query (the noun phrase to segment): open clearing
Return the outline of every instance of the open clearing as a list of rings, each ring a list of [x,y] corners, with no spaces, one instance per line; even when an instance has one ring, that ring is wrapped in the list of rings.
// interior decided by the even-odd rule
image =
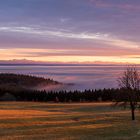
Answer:
[[[125,110],[120,108],[115,108],[111,107],[111,103],[79,103],[63,104],[45,103],[15,102],[0,102],[0,140],[131,140],[140,140],[140,112],[136,112],[136,121],[132,122],[131,119],[131,115],[129,110]]]

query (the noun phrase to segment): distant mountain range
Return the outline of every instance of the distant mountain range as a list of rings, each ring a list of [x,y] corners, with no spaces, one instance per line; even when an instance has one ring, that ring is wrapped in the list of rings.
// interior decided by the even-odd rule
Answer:
[[[122,62],[119,63],[115,62],[117,63],[113,62],[102,62],[102,61],[88,62],[80,63],[82,62],[78,63],[80,62],[71,62],[67,63],[61,62],[47,62],[43,61],[45,62],[41,61],[36,61],[24,59],[14,59],[12,60],[0,60],[0,65],[6,65],[10,64],[8,65],[13,64],[31,64],[38,65],[43,64],[58,65],[63,65],[61,64],[66,65],[88,65],[95,64],[99,65],[97,64],[102,65],[128,65],[132,63],[120,63]]]

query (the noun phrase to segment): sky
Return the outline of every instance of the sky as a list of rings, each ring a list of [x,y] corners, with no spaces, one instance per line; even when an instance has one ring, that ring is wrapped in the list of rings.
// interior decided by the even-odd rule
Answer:
[[[0,0],[0,60],[11,60],[15,59],[20,60],[24,59],[36,61],[51,62],[62,62],[67,63],[71,62],[78,63],[90,63],[94,62],[117,63],[135,63],[140,64],[140,15],[139,17],[140,9],[140,0]]]

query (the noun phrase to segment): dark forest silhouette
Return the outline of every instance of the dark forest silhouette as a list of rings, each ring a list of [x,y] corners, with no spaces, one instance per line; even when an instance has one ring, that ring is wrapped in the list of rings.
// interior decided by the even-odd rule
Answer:
[[[46,78],[48,79],[46,79],[42,77],[38,77],[30,75],[17,74],[7,73],[1,73],[0,76],[0,87],[4,87],[4,86],[8,88],[11,87],[19,88],[20,87],[28,88],[35,87],[40,85],[44,86],[43,85],[45,86],[46,85],[51,85],[60,84],[59,82],[55,81],[52,79]]]
[[[25,101],[44,102],[90,102],[97,101],[101,102],[102,101],[119,101],[117,102],[129,101],[129,98],[127,98],[127,90],[121,87],[122,88],[113,89],[115,88],[107,89],[99,89],[80,91],[77,90],[73,91],[54,91],[38,90],[34,90],[30,88],[26,88],[29,87],[36,86],[39,84],[58,84],[60,83],[50,79],[47,79],[28,75],[12,74],[0,74],[0,97],[5,96],[3,95],[7,93],[9,94],[13,96],[14,96],[16,101]],[[136,90],[135,93],[139,95],[140,94],[140,90]],[[1,97],[0,99],[1,101]]]
[[[13,87],[5,88],[0,87],[0,96],[2,96],[6,93],[8,93],[12,95],[16,98],[16,101],[27,101],[44,102],[87,102],[100,101],[98,102],[105,101],[112,101],[116,99],[116,97],[121,96],[121,90],[119,89],[104,89],[94,90],[76,91],[59,91],[57,92],[53,91],[49,91],[41,90],[43,91],[35,90],[26,89],[15,87],[17,88]]]

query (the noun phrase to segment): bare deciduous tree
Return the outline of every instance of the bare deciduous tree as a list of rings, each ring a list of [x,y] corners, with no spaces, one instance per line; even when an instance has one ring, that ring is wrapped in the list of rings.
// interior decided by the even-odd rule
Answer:
[[[135,66],[131,67],[129,65],[122,75],[118,80],[118,84],[122,91],[123,91],[122,95],[121,93],[117,99],[117,104],[122,105],[125,107],[129,105],[131,110],[132,118],[132,120],[135,120],[135,111],[139,106],[140,94],[139,96],[140,86],[140,76],[138,71]]]

